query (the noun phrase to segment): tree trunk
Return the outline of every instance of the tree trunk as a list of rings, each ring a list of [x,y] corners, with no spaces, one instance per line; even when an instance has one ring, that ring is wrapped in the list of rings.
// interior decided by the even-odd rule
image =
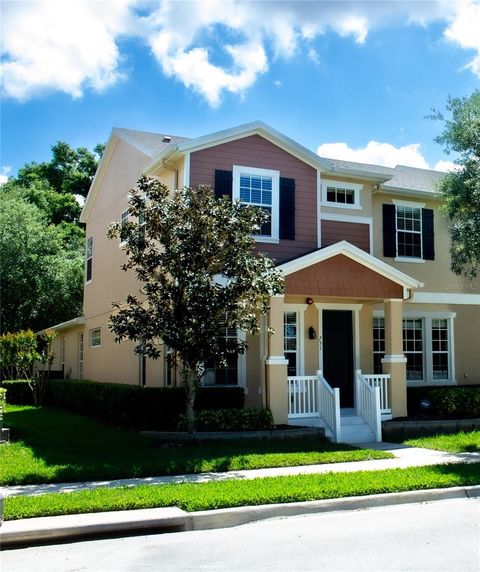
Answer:
[[[195,435],[195,416],[194,407],[196,392],[197,380],[196,376],[193,370],[189,368],[184,366],[183,371],[183,379],[186,392],[186,408],[187,430],[192,436]]]

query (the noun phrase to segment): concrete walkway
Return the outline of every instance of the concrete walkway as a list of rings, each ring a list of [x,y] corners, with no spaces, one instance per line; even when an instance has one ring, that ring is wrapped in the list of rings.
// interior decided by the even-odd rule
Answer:
[[[301,466],[232,471],[220,473],[208,473],[155,477],[122,479],[105,481],[13,486],[0,488],[0,492],[5,496],[27,496],[51,493],[62,493],[102,488],[131,487],[143,485],[157,485],[186,482],[195,483],[236,479],[252,479],[264,477],[287,476],[306,474],[319,474],[333,472],[373,471],[386,469],[403,468],[453,463],[480,463],[480,452],[456,454],[383,442],[385,443],[367,443],[356,445],[362,448],[367,448],[387,451],[396,456],[392,459],[388,459]]]

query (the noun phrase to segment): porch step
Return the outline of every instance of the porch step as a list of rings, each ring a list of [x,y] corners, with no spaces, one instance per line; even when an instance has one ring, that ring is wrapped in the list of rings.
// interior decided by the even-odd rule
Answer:
[[[375,441],[375,435],[368,425],[365,424],[361,417],[355,414],[354,410],[346,410],[345,413],[342,409],[340,418],[341,424],[341,441],[350,444],[354,444]]]

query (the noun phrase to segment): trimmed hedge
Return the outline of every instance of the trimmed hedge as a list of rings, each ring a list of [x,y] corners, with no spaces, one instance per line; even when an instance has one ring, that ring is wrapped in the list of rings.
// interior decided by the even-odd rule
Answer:
[[[6,397],[7,403],[14,405],[34,405],[33,394],[27,380],[4,380],[0,383],[0,387],[7,389],[7,395]]]
[[[149,388],[122,384],[104,383],[82,380],[51,380],[47,403],[56,407],[82,414],[88,415],[107,424],[130,429],[155,430],[176,430],[181,415],[185,413],[186,403],[186,396],[184,388]],[[204,408],[215,409],[221,404],[225,407],[241,409],[244,403],[244,392],[242,388],[200,388],[197,393],[196,409]]]
[[[448,419],[464,419],[480,417],[480,386],[445,386],[441,387],[433,387],[407,388],[407,403],[409,416],[433,416]],[[424,410],[419,407],[419,403],[421,399],[426,399],[430,401],[432,406],[430,410]]]
[[[274,429],[274,425],[272,413],[269,409],[264,409],[248,408],[243,410],[235,409],[204,410],[197,413],[196,424],[196,431],[247,431],[270,430]],[[185,416],[182,416],[179,425],[179,430],[186,430],[186,421]]]

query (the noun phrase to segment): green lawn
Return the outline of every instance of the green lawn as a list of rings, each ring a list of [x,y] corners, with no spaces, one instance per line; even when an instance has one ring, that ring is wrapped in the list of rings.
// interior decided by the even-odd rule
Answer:
[[[109,428],[86,417],[47,407],[37,409],[32,407],[9,406],[3,424],[10,428],[14,441],[0,447],[0,485],[8,485],[140,477],[286,466],[292,466],[386,458],[392,458],[391,454],[380,451],[364,450],[346,445],[333,444],[326,440],[293,440],[217,442],[208,444],[165,447],[149,438],[135,433]]]
[[[101,489],[70,493],[62,493],[25,497],[8,497],[5,502],[5,519],[10,520],[43,516],[175,506],[191,511],[214,509],[247,505],[254,505],[314,500],[443,487],[464,486],[480,484],[480,464],[454,464],[434,466],[348,473],[331,473],[320,475],[306,475],[245,480],[218,481],[194,484],[189,483],[128,488]]]
[[[465,432],[461,432],[450,434],[443,434],[406,440],[405,443],[410,446],[426,448],[456,453],[469,452],[480,452],[480,431]]]

